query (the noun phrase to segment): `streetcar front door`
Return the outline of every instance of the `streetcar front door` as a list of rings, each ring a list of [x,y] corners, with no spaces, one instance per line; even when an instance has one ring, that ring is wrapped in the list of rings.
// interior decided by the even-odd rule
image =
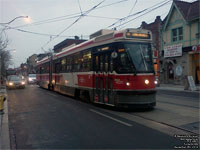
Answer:
[[[112,99],[113,91],[113,84],[112,75],[113,65],[113,61],[111,57],[111,53],[109,52],[99,52],[101,53],[96,53],[93,58],[94,70],[94,92],[93,96],[94,98],[94,102],[98,103],[109,104],[113,104],[113,97]]]

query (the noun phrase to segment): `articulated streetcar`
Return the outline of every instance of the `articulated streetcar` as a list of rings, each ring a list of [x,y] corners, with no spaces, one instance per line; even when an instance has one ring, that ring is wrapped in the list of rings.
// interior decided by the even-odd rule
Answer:
[[[119,31],[109,31],[106,35],[106,33],[98,35],[98,33],[92,34],[97,36],[83,43],[76,45],[65,50],[43,59],[37,63],[37,79],[39,86],[53,91],[87,100],[93,103],[97,103],[119,107],[138,106],[145,106],[152,107],[156,105],[155,75],[153,65],[151,44],[152,40],[152,36],[150,31],[141,29],[126,29]]]

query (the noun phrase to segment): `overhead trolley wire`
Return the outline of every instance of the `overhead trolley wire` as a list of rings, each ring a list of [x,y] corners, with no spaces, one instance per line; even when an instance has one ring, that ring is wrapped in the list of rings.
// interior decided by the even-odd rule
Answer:
[[[132,19],[124,23],[117,26],[115,26],[115,28],[119,27],[128,23],[132,21],[145,15],[148,13],[153,11],[167,4],[171,1],[173,0],[170,0],[166,2],[161,5],[158,6],[148,11],[143,14]]]
[[[21,29],[17,29],[9,26],[7,26],[6,25],[7,29],[11,29],[22,32],[27,33],[38,35],[42,36],[46,36],[51,37],[49,36],[54,37],[58,35],[51,34],[41,33],[29,31]],[[61,35],[63,36],[59,36],[62,37],[75,37],[73,36]],[[88,36],[84,35],[87,37],[90,37]]]
[[[79,8],[82,16],[83,13],[81,8],[80,1],[78,0]]]
[[[148,11],[147,13],[144,13],[147,14],[149,12],[150,12],[163,6],[164,3],[164,5],[171,1],[173,0],[170,0],[166,2],[166,0],[163,1],[158,3],[148,8],[144,9],[140,11],[129,15],[120,19],[107,27],[108,28],[109,28],[113,27],[114,29],[113,25],[114,26],[119,23],[123,21],[127,20],[127,19],[140,14],[145,12]],[[122,23],[124,24],[121,24],[115,27],[117,27],[118,27],[122,25],[126,24],[126,23]],[[144,15],[142,15],[133,19],[134,20],[142,16]],[[127,21],[128,24],[128,22],[129,22],[131,21]],[[151,10],[149,11],[147,10]]]
[[[65,20],[70,19],[78,18],[80,16],[80,12],[72,14],[62,16],[49,19],[48,19],[41,21],[35,22],[27,25],[27,24],[14,27],[12,28],[17,28],[28,27],[38,25],[50,23],[61,21]],[[119,1],[105,5],[101,6],[95,9],[99,9],[110,6],[124,2],[129,1],[127,0],[121,0]],[[84,11],[82,12],[83,14],[87,12],[88,11]],[[99,17],[100,19],[99,15],[97,18]]]
[[[85,16],[83,15],[86,15],[95,9],[105,1],[106,0],[104,0],[102,1],[87,11],[86,11],[81,15],[80,15],[78,19],[77,19],[71,24],[66,28],[63,30],[57,35],[53,38],[52,38],[46,43],[42,46],[42,49],[44,49],[44,47],[58,37],[63,33],[70,28],[76,23],[83,17]]]
[[[135,2],[129,13],[129,16],[131,14],[137,3],[137,0],[135,0]]]

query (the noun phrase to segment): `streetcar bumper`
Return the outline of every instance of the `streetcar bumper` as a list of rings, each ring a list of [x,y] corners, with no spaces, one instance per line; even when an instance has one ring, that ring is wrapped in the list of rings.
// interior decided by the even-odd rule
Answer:
[[[142,91],[117,91],[116,94],[116,98],[117,106],[120,107],[131,107],[129,106],[134,107],[154,107],[156,104],[156,90],[152,90],[144,91],[140,90]]]

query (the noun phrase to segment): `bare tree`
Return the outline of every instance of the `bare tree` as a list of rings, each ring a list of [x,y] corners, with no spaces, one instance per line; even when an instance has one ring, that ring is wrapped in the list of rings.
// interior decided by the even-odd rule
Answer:
[[[2,80],[5,76],[6,70],[8,67],[10,63],[11,56],[9,51],[6,50],[7,47],[9,42],[7,38],[6,39],[6,35],[4,39],[3,34],[3,32],[1,32],[0,37],[0,76],[1,82],[2,84]]]

